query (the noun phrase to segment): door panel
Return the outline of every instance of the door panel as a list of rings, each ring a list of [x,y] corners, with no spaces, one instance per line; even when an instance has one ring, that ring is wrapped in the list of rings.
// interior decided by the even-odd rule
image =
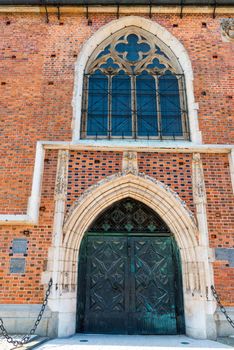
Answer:
[[[176,322],[174,292],[174,276],[172,260],[171,237],[132,237],[131,240],[131,321],[131,329],[134,334],[176,334]]]
[[[88,237],[87,250],[86,300],[85,307],[84,332],[107,333],[123,333],[127,332],[127,313],[129,306],[129,300],[127,291],[129,288],[127,278],[128,274],[127,267],[127,239],[124,237]]]
[[[135,334],[176,334],[175,294],[174,271],[172,260],[172,250],[171,237],[153,237],[88,235],[85,247],[85,262],[82,266],[83,280],[79,279],[82,285],[86,283],[84,290],[85,300],[79,305],[83,305],[83,317],[80,317],[80,323],[79,330],[86,332],[98,333]]]

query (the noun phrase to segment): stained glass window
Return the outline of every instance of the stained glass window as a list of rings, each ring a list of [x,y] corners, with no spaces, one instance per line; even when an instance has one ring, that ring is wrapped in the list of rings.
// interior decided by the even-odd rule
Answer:
[[[189,130],[187,116],[185,85],[183,72],[174,54],[166,45],[153,35],[138,28],[130,27],[116,34],[112,35],[96,48],[88,63],[85,71],[84,80],[81,138],[119,138],[168,139],[189,139]]]

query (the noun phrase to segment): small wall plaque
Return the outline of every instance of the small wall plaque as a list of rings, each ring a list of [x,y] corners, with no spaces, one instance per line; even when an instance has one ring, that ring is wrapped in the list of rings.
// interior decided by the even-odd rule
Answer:
[[[27,240],[22,238],[23,239],[13,239],[12,246],[12,253],[15,254],[27,254],[27,242],[28,244]]]
[[[24,273],[25,271],[25,258],[11,258],[10,263],[10,273]]]
[[[234,267],[234,249],[232,248],[216,248],[215,250],[215,254],[216,260],[225,260],[229,262],[230,267]]]

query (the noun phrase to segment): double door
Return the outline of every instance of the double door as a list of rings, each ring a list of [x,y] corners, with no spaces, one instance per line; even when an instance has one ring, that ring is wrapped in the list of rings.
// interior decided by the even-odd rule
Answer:
[[[86,235],[83,241],[80,253],[78,291],[78,331],[90,333],[133,334],[176,334],[177,330],[175,298],[176,291],[175,284],[175,269],[173,257],[172,237],[168,236],[163,237],[107,235]]]

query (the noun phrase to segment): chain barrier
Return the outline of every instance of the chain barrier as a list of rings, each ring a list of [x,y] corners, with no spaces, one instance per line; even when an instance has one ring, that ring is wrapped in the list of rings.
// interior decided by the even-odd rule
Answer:
[[[25,344],[30,340],[30,338],[35,332],[41,320],[47,304],[48,302],[48,298],[50,294],[52,285],[53,283],[51,278],[48,284],[48,286],[44,300],[37,318],[30,332],[23,336],[21,340],[16,340],[8,334],[8,333],[4,325],[2,318],[0,316],[0,330],[1,330],[4,337],[6,338],[8,343],[12,343],[15,346],[17,346]],[[214,286],[212,284],[211,289],[211,290],[216,301],[221,311],[231,326],[234,328],[234,322],[229,316],[225,308],[222,304],[219,296]]]
[[[17,347],[17,346],[26,344],[30,339],[31,336],[34,335],[35,332],[41,320],[47,304],[48,302],[48,298],[50,294],[52,285],[52,283],[53,285],[52,278],[49,281],[48,286],[44,300],[39,313],[35,322],[34,325],[30,331],[19,340],[14,339],[13,337],[9,335],[4,325],[2,318],[0,316],[0,329],[2,332],[2,334],[7,341],[8,343],[12,343],[13,345]]]
[[[219,296],[214,286],[212,284],[211,289],[211,290],[215,299],[216,299],[217,303],[218,304],[221,311],[224,315],[227,320],[232,327],[234,328],[234,322],[227,313],[226,309],[225,308],[222,304]]]

